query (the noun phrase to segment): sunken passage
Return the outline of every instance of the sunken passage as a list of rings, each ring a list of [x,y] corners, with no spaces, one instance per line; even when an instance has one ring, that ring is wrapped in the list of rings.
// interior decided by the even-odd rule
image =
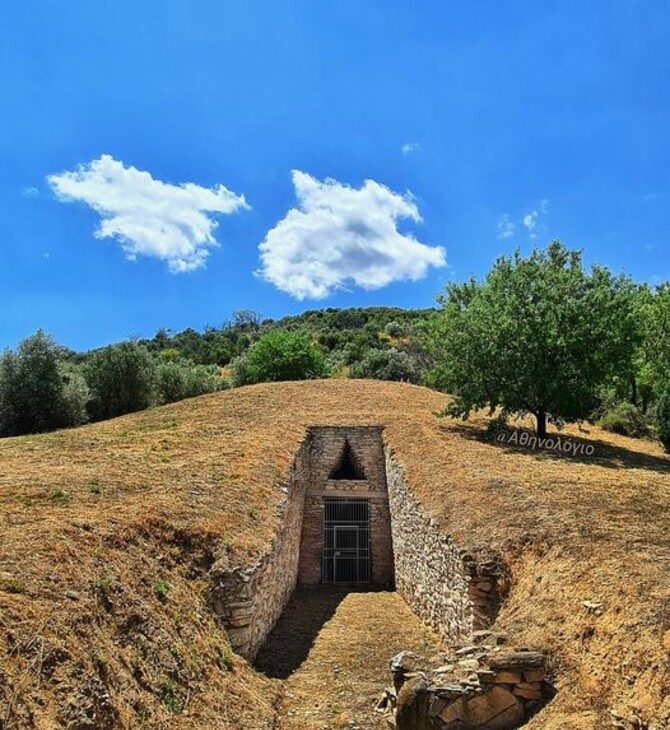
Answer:
[[[278,529],[270,549],[252,565],[229,565],[225,560],[211,568],[213,609],[223,622],[234,650],[249,659],[254,658],[291,598],[296,586],[342,591],[396,588],[413,611],[445,640],[467,639],[473,629],[475,618],[469,592],[478,570],[464,561],[461,551],[430,517],[424,513],[405,480],[403,471],[385,445],[383,428],[379,426],[310,427],[279,489],[282,496],[278,505]],[[480,604],[485,598],[474,596]]]

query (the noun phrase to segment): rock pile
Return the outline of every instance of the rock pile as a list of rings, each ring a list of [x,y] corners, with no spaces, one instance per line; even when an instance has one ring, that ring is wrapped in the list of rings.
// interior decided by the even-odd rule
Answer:
[[[490,627],[495,621],[497,614],[508,588],[509,578],[506,567],[500,556],[494,553],[476,556],[464,551],[462,555],[463,563],[469,579],[468,596],[473,611],[473,624],[475,629],[485,629]]]
[[[387,714],[390,726],[400,730],[506,730],[521,724],[553,696],[553,689],[547,680],[545,655],[539,652],[523,649],[507,649],[500,645],[505,638],[490,631],[478,631],[475,637],[486,640],[485,644],[462,647],[446,657],[439,657],[444,660],[438,667],[435,659],[425,662],[411,653],[403,652],[392,659],[393,689],[386,689],[378,705],[378,710]]]

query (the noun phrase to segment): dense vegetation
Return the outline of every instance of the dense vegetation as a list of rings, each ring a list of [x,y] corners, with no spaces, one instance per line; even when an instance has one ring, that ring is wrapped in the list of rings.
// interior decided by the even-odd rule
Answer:
[[[176,332],[160,329],[152,339],[119,343],[86,353],[69,352],[40,331],[0,357],[0,436],[32,433],[94,421],[230,387],[259,382],[328,377],[372,378],[425,384],[455,395],[450,415],[466,416],[471,410],[486,406],[501,413],[504,420],[511,414],[535,414],[541,436],[548,421],[597,420],[602,427],[626,435],[643,436],[653,431],[670,450],[670,283],[652,288],[598,266],[585,270],[580,254],[554,242],[546,250],[535,250],[528,256],[499,257],[484,280],[452,284],[438,297],[439,309],[411,310],[384,307],[316,310],[278,320],[264,320],[252,310],[239,311],[223,327]]]
[[[327,377],[362,377],[419,382],[430,361],[427,349],[426,323],[438,310],[408,310],[381,308],[308,311],[298,316],[264,321],[253,311],[241,311],[220,328],[207,328],[202,334],[190,328],[177,334],[161,328],[152,339],[122,342],[85,353],[70,352],[41,331],[23,341],[16,352],[6,351],[0,360],[0,435],[7,436],[38,432],[105,419],[229,387],[258,382]]]
[[[597,408],[602,387],[609,383],[626,382],[635,376],[632,366],[634,352],[640,341],[640,329],[636,317],[636,286],[626,276],[613,277],[607,269],[595,266],[590,273],[584,270],[579,252],[568,250],[555,241],[546,251],[536,250],[526,259],[517,252],[513,257],[499,257],[482,284],[474,280],[448,286],[446,296],[440,297],[446,314],[435,323],[435,341],[440,350],[439,366],[434,381],[456,396],[451,412],[455,415],[467,415],[472,410],[487,406],[511,413],[530,413],[537,419],[538,436],[545,436],[547,419],[557,422],[587,419]]]

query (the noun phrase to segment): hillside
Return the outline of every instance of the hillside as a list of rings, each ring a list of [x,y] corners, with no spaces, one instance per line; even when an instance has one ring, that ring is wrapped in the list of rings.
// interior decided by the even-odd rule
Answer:
[[[594,447],[594,454],[572,456],[483,441],[483,419],[462,422],[435,418],[448,400],[438,393],[410,385],[365,381],[336,380],[258,385],[206,396],[73,430],[0,441],[0,693],[0,728],[272,728],[279,688],[229,651],[225,635],[209,609],[209,571],[213,565],[250,563],[266,550],[277,528],[278,485],[308,427],[316,425],[384,425],[387,442],[420,503],[462,547],[499,549],[509,566],[512,586],[497,623],[516,644],[541,647],[553,655],[557,696],[527,727],[551,729],[608,727],[614,711],[624,728],[670,726],[670,537],[670,462],[653,443],[568,427],[563,433]],[[582,603],[602,604],[595,611]]]

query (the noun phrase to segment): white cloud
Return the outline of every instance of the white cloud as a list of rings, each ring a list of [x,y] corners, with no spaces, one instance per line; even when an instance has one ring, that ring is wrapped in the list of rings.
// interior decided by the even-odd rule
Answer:
[[[270,230],[259,247],[262,267],[258,273],[280,289],[299,299],[325,297],[350,282],[365,289],[376,289],[398,280],[417,280],[425,275],[430,266],[443,266],[446,262],[444,249],[419,243],[411,234],[402,234],[397,227],[398,221],[404,219],[420,222],[421,217],[411,194],[401,195],[372,180],[367,180],[358,190],[332,179],[320,181],[301,171],[293,170],[292,176],[298,202],[276,226]]]
[[[538,235],[534,232],[537,226],[539,214],[538,210],[534,210],[524,216],[522,220],[523,224],[529,232],[531,238],[534,238]]]
[[[422,148],[418,142],[406,142],[401,147],[401,151],[404,156],[417,152]]]
[[[499,218],[497,226],[498,232],[497,239],[508,239],[514,236],[516,229],[516,225],[508,214],[504,214]]]
[[[60,201],[80,201],[86,203],[100,215],[101,221],[94,235],[98,238],[113,238],[119,241],[127,257],[133,261],[139,256],[155,257],[166,262],[171,273],[191,271],[204,266],[211,247],[218,245],[213,233],[218,224],[212,217],[216,214],[230,214],[238,210],[249,208],[243,196],[235,194],[222,185],[207,188],[191,183],[175,185],[154,179],[150,173],[127,166],[106,154],[70,172],[50,175],[47,180]]]
[[[37,196],[39,194],[39,190],[33,186],[29,186],[22,188],[22,196],[28,198]]]
[[[536,239],[540,233],[546,232],[547,226],[542,222],[549,211],[549,199],[543,198],[528,212],[521,216],[517,222],[510,214],[504,214],[498,219],[497,228],[497,239],[508,239],[513,237],[516,233],[518,227],[523,226],[529,235],[529,239]]]

